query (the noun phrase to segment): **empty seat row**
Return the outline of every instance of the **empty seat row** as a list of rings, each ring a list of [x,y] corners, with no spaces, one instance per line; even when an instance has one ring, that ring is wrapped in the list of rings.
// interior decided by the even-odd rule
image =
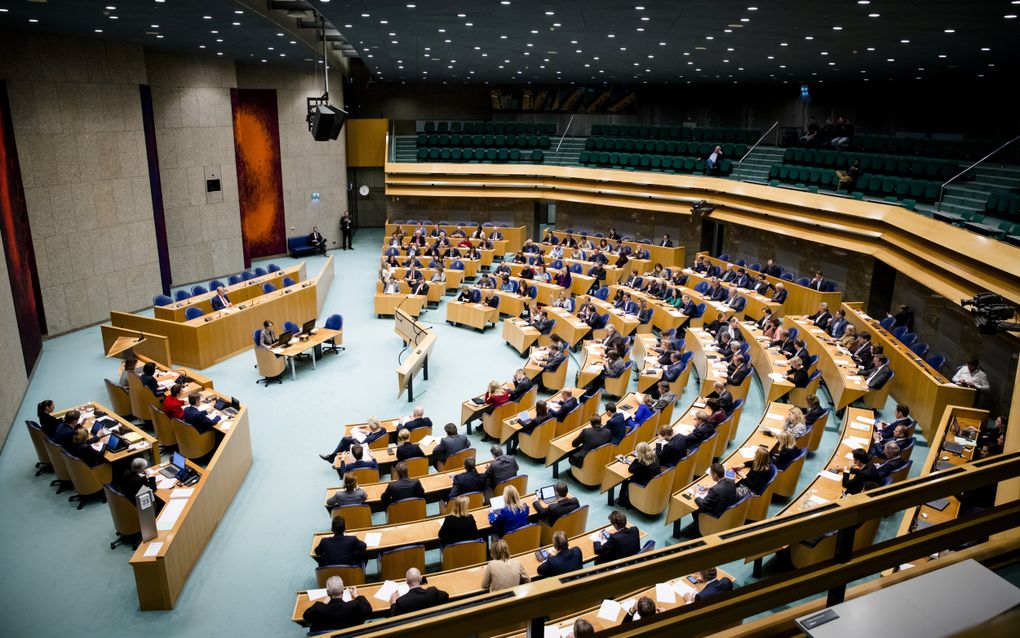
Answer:
[[[986,204],[986,211],[990,214],[1007,217],[1015,217],[1020,216],[1020,194],[1016,193],[992,193],[989,198]]]
[[[592,151],[618,151],[642,153],[655,153],[661,155],[691,155],[706,157],[718,146],[714,142],[648,140],[625,138],[597,137],[589,137],[585,143],[585,150]],[[727,142],[721,144],[724,157],[742,157],[747,151],[747,144],[740,143],[736,144]]]
[[[486,163],[511,161],[516,162],[541,163],[545,160],[543,151],[538,149],[521,151],[520,149],[494,148],[474,148],[432,148],[428,149],[422,148],[417,150],[417,160],[421,162],[449,161],[456,162],[482,162]]]
[[[860,134],[851,137],[850,150],[883,154],[892,154],[963,159],[977,159],[997,147],[1001,143],[989,140],[942,140],[913,137],[896,137],[884,135]],[[1020,154],[1014,149],[1010,157],[1015,161]],[[1006,153],[1010,154],[1010,149],[1006,149]]]
[[[185,301],[194,296],[204,295],[219,288],[237,284],[282,270],[277,264],[271,263],[265,268],[257,267],[253,270],[247,270],[229,277],[226,283],[216,279],[209,282],[208,287],[201,285],[194,285],[189,289],[183,288],[176,291],[173,298],[162,294],[156,295],[153,300],[153,306],[166,306],[176,302]],[[286,287],[296,282],[290,278],[284,278],[283,282]]]
[[[552,145],[549,136],[530,135],[476,134],[430,134],[420,133],[417,137],[417,148],[448,147],[525,148],[537,148],[548,149]]]
[[[876,195],[893,196],[900,198],[908,197],[915,200],[934,201],[938,199],[940,181],[886,176],[871,174],[862,174],[851,186],[843,186],[843,190],[864,192]],[[783,164],[770,167],[769,178],[775,180],[815,185],[823,187],[834,187],[839,183],[834,170],[824,169]]]
[[[487,121],[483,122],[461,121],[453,121],[449,122],[443,121],[426,121],[422,129],[427,133],[437,132],[442,133],[493,134],[526,134],[553,135],[556,131],[556,123],[506,122],[499,122]]]
[[[812,166],[822,166],[837,169],[843,169],[852,165],[855,160],[859,160],[862,173],[867,171],[883,174],[909,176],[921,178],[946,180],[959,172],[961,166],[956,162],[938,159],[928,159],[913,157],[854,152],[839,152],[834,150],[801,148],[788,148],[784,154],[784,163]]]
[[[687,173],[704,172],[705,168],[705,159],[700,157],[617,153],[582,151],[579,156],[580,164],[593,167],[605,167],[628,168],[676,173],[683,172]],[[725,158],[719,165],[719,175],[728,175],[732,170],[733,163]]]
[[[655,126],[600,124],[593,124],[590,135],[595,137],[602,136],[673,140],[703,140],[723,142],[737,142],[752,143],[758,140],[761,132],[757,129],[750,129],[726,127],[722,128],[675,126]]]

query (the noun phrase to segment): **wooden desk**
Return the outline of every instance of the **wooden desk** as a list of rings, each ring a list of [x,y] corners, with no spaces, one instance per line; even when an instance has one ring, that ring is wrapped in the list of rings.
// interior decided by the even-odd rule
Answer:
[[[483,333],[490,324],[495,325],[499,319],[499,312],[497,308],[493,308],[482,303],[472,303],[450,300],[446,307],[447,311],[446,322],[455,325],[466,325]]]
[[[784,304],[786,314],[810,314],[816,312],[822,302],[827,303],[830,310],[840,307],[843,295],[839,292],[821,292],[798,284],[794,281],[785,280],[766,274],[766,279],[774,286],[778,283],[782,283],[788,292],[788,296]],[[703,255],[709,263],[718,266],[724,271],[730,263],[711,256],[706,252],[700,252],[696,255]],[[757,273],[748,267],[743,267],[750,273]],[[737,269],[737,264],[731,264]]]
[[[842,304],[848,320],[860,331],[866,331],[872,335],[872,344],[881,344],[895,374],[890,381],[890,393],[896,401],[910,406],[912,416],[918,423],[926,438],[931,438],[940,419],[949,405],[968,407],[973,406],[976,399],[976,389],[959,386],[930,366],[864,312],[860,302]]]
[[[744,340],[749,344],[749,355],[762,387],[766,402],[771,403],[787,395],[795,387],[786,377],[791,368],[790,364],[778,347],[772,348],[768,346],[770,341],[754,323],[740,323],[739,328]]]
[[[519,317],[523,312],[525,303],[531,300],[524,295],[496,289],[493,291],[499,298],[499,302],[498,311],[501,316]]]
[[[717,381],[726,384],[727,374],[727,364],[721,360],[714,338],[705,329],[687,327],[685,346],[686,350],[692,353],[691,362],[694,366],[700,381],[699,396],[706,396],[714,391],[714,385]]]
[[[765,446],[771,451],[777,444],[776,438],[765,434],[765,430],[776,432],[783,430],[785,417],[794,406],[788,404],[770,403],[756,428],[739,448],[735,449],[727,459],[721,462],[727,470],[734,466],[742,466],[745,462],[753,459],[755,451],[759,446]],[[709,475],[705,474],[694,478],[693,482],[671,495],[665,522],[672,523],[697,510],[696,497],[703,496],[715,483]]]
[[[247,408],[242,404],[237,414],[231,420],[221,420],[216,427],[224,434],[182,510],[170,529],[158,531],[156,539],[142,543],[134,553],[130,561],[135,577],[141,610],[166,610],[173,609],[190,573],[225,513],[252,463],[252,457]],[[207,394],[218,396],[229,402],[229,398],[206,390]],[[168,512],[166,507],[157,522]]]
[[[544,308],[548,316],[556,322],[551,333],[558,335],[566,341],[570,347],[576,346],[592,329],[575,315],[565,309],[549,305]]]
[[[317,317],[333,276],[333,257],[330,256],[317,277],[259,297],[246,304],[240,304],[224,311],[183,322],[178,322],[115,311],[111,312],[111,322],[115,327],[167,336],[174,364],[203,369],[252,348],[254,331],[261,328],[266,319],[280,326],[289,320],[299,325]]]
[[[442,472],[434,472],[419,478],[425,492],[426,502],[435,502],[444,498],[452,487],[454,476],[464,472],[462,468]],[[378,483],[358,484],[366,493],[367,498],[366,503],[375,512],[384,511],[381,501],[381,496],[390,481],[381,481]],[[327,488],[323,506],[337,492],[343,488],[341,486]],[[488,468],[489,461],[477,463],[476,468],[478,472],[484,474]]]
[[[378,318],[394,315],[397,307],[414,317],[418,317],[428,301],[427,295],[409,295],[406,283],[401,282],[402,293],[389,293],[377,292],[374,297],[374,312]]]
[[[446,277],[446,282],[432,282],[432,278],[438,271],[433,268],[418,268],[429,287],[427,295],[428,303],[438,303],[448,290],[459,288],[464,277],[464,271],[457,270],[445,271]],[[410,286],[405,280],[409,268],[401,267],[393,269],[393,277],[401,282],[401,291],[410,293]],[[381,293],[383,289],[383,281],[377,281],[376,293]]]
[[[784,304],[775,302],[768,296],[757,293],[752,290],[739,288],[739,294],[747,300],[743,313],[744,317],[760,320],[764,313],[765,308],[771,309],[773,316],[781,317],[785,312]],[[687,287],[692,288],[703,282],[710,285],[710,278],[689,268],[684,268],[683,272],[688,275]],[[737,288],[733,282],[724,282],[720,280],[721,285],[729,289]]]
[[[311,359],[313,369],[316,369],[316,361],[321,355],[321,345],[325,342],[340,336],[341,331],[324,328],[314,328],[312,334],[300,338],[296,337],[291,339],[289,345],[272,349],[272,353],[285,357],[289,360],[292,373],[292,379],[296,379],[296,366],[295,362],[298,356],[310,350],[314,350]]]
[[[545,461],[545,466],[553,466],[553,478],[558,477],[558,463],[568,456],[574,449],[572,442],[582,429],[590,425],[589,420],[582,419],[582,424],[575,429],[565,432],[557,432],[557,436],[550,442]],[[633,415],[640,403],[638,396],[634,393],[629,392],[620,400],[616,402],[618,411],[622,412],[625,416]],[[608,421],[611,416],[603,411],[601,418],[603,425]]]
[[[651,325],[663,332],[677,328],[687,320],[687,316],[680,310],[660,299],[636,289],[623,286],[618,283],[610,287],[610,297],[614,296],[618,290],[630,293],[635,300],[644,300],[649,308],[653,310]],[[648,277],[644,280],[656,280],[657,278]]]
[[[302,261],[297,265],[225,287],[228,298],[234,306],[254,300],[264,295],[263,285],[269,283],[278,289],[283,288],[283,278],[289,278],[299,282],[306,279],[306,264]],[[198,307],[206,316],[214,312],[210,300],[217,295],[214,289],[204,294],[190,297],[188,299],[165,306],[154,306],[154,314],[156,318],[179,322],[187,321],[186,310],[191,307]]]
[[[602,283],[603,286],[608,286],[619,282],[625,275],[624,269],[610,264],[604,266],[606,276]],[[594,282],[594,277],[589,276],[588,272],[595,266],[595,262],[568,258],[561,259],[567,267],[577,264],[583,269],[581,275],[589,278],[589,282]],[[590,289],[591,283],[588,284]],[[576,272],[573,276],[577,276]]]
[[[631,247],[633,251],[648,250],[650,254],[649,261],[667,266],[682,266],[684,262],[685,249],[681,246],[677,247],[665,247],[658,245],[633,241],[623,241],[622,245]],[[562,242],[570,234],[579,244],[582,240],[580,233],[567,233],[563,231],[554,231],[554,235]],[[597,245],[600,238],[589,235],[588,237]]]
[[[76,407],[69,408],[53,413],[54,417],[60,419],[68,412],[77,409],[82,413],[79,422],[90,431],[96,419],[96,412],[106,413],[101,418],[114,421],[120,430],[119,436],[128,441],[129,445],[115,452],[104,450],[103,457],[106,462],[112,464],[131,458],[144,455],[151,450],[154,464],[158,464],[160,460],[160,451],[155,438],[115,413],[109,408],[98,402],[93,401]],[[105,445],[109,438],[109,433],[101,438],[99,442]]]
[[[571,272],[571,287],[570,292],[576,295],[587,294],[594,282],[594,278],[585,274]],[[507,263],[512,276],[516,277],[520,277],[525,264],[513,263]],[[562,269],[553,268],[547,265],[547,271],[554,280],[556,276],[562,272]],[[563,260],[565,264],[564,268],[567,269],[566,260]]]
[[[516,350],[523,356],[531,346],[538,342],[540,335],[539,331],[534,327],[528,324],[525,320],[517,318],[511,318],[503,321],[503,325],[502,336],[505,342]]]
[[[635,315],[626,315],[620,310],[615,308],[611,302],[604,301],[592,296],[590,299],[592,303],[597,309],[600,314],[608,314],[609,321],[622,336],[628,336],[635,332],[641,323]]]
[[[488,238],[496,230],[504,236],[502,240],[493,240],[494,248],[498,246],[497,242],[503,242],[503,254],[510,252],[515,252],[522,247],[529,234],[527,226],[514,227],[497,226],[493,227],[482,227]],[[469,236],[476,229],[476,224],[461,225],[449,224],[440,225],[436,224],[427,224],[426,227],[429,233],[428,239],[432,239],[431,233],[436,226],[445,231],[447,235],[453,243],[452,233],[459,229]],[[407,239],[411,238],[418,224],[395,224],[387,221],[384,229],[387,240],[398,227],[404,232]],[[481,240],[472,240],[473,243]]]
[[[634,344],[632,348],[631,357],[638,372],[637,392],[643,393],[658,383],[662,378],[663,371],[661,366],[658,362],[658,356],[653,349],[658,343],[658,338],[651,334],[635,334],[634,339]]]
[[[836,341],[804,317],[788,315],[784,320],[784,326],[798,328],[798,338],[803,338],[809,352],[819,356],[817,365],[833,400],[836,412],[869,393],[865,377],[861,375],[849,352],[837,345]]]

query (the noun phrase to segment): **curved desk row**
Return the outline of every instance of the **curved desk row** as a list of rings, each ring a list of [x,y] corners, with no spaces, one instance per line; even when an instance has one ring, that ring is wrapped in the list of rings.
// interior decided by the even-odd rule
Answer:
[[[494,231],[498,231],[503,235],[503,239],[493,240],[494,248],[498,254],[504,254],[508,252],[517,252],[528,237],[528,228],[523,226],[515,227],[482,227],[487,237]],[[427,239],[431,239],[431,233],[437,226],[446,233],[447,237],[453,240],[452,235],[456,230],[460,229],[469,237],[480,223],[471,223],[461,226],[451,224],[441,225],[431,222],[424,225],[429,234]],[[412,235],[418,224],[394,224],[388,220],[385,225],[385,235],[388,239],[398,227],[408,236]]]

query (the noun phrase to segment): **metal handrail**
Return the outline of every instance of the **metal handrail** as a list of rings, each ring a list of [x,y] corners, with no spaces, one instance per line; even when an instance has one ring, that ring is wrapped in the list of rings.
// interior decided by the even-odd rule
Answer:
[[[737,180],[741,180],[742,176],[741,173],[742,163],[746,158],[764,139],[770,132],[778,126],[778,121],[776,121],[759,139],[745,154],[738,162]]]
[[[1019,139],[1020,139],[1020,135],[1018,135],[1006,142],[996,149],[951,178],[940,186],[939,198],[936,210],[941,212],[945,187],[960,177],[988,159],[992,156]]]
[[[571,125],[575,115],[571,115],[567,125],[564,132],[559,141],[555,150],[558,153],[561,145]]]

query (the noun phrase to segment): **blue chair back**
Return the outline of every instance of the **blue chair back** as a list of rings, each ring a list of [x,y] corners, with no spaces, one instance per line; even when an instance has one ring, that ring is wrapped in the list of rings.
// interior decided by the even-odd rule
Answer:
[[[555,259],[550,265],[552,268],[557,269],[561,269],[563,268],[563,264],[562,260],[558,259]]]
[[[455,270],[464,270],[464,264],[461,260],[457,259],[459,260],[454,260],[449,267]]]
[[[813,366],[817,363],[819,359],[819,355],[810,355],[810,356],[807,363],[807,367],[809,368]]]
[[[679,359],[679,363],[686,365],[691,359],[693,355],[693,352],[684,352]]]
[[[331,330],[341,330],[343,325],[343,317],[339,314],[333,314],[328,317],[325,322],[324,327]]]
[[[898,339],[902,339],[902,336],[907,333],[908,330],[906,326],[898,326],[892,330],[892,335]]]
[[[654,550],[656,543],[654,539],[650,540],[647,540],[642,547],[638,553],[641,554],[649,552]]]
[[[780,277],[782,279],[786,281],[794,281],[794,277],[792,273],[782,273]],[[804,282],[809,284],[809,281]]]
[[[390,247],[385,251],[384,255],[387,256],[398,256],[400,252],[398,248],[394,247]]]
[[[534,265],[538,260],[538,258],[534,256],[529,256],[527,259],[527,263],[530,265]]]
[[[761,269],[761,264],[759,263],[752,263],[748,268],[755,271],[760,271]]]
[[[746,265],[746,261],[743,259],[739,259],[734,263],[739,267],[743,267]]]
[[[722,268],[717,265],[711,265],[708,270],[707,273],[708,276],[720,277],[722,274]]]
[[[191,320],[200,317],[204,314],[200,308],[193,306],[186,308],[185,315],[187,320]]]
[[[935,354],[927,358],[927,363],[933,368],[937,370],[941,368],[945,362],[946,358],[944,355],[939,354]]]
[[[281,268],[277,265],[274,263],[270,263],[267,268],[268,272],[272,273],[281,270]]]
[[[801,277],[796,280],[796,284],[803,286],[807,286],[810,284],[810,280],[806,277]],[[791,274],[791,279],[789,280],[792,280],[792,276]]]
[[[835,281],[831,280],[825,280],[822,284],[822,292],[835,292],[837,289],[837,285]]]
[[[706,309],[706,304],[704,303],[701,303],[697,304],[697,312],[695,317],[693,318],[699,318],[703,316]]]
[[[534,286],[528,286],[526,289],[526,295],[532,299],[535,299],[537,296],[537,288]]]
[[[895,317],[886,317],[880,321],[880,326],[886,330],[891,329],[895,322]]]
[[[565,309],[569,312],[573,313],[576,306],[574,298],[567,298],[566,301]]]
[[[166,295],[159,294],[153,297],[153,306],[165,306],[169,305],[173,303],[173,299]]]
[[[597,315],[598,318],[593,327],[595,329],[599,329],[603,328],[608,324],[609,318],[608,312],[604,314]]]
[[[213,280],[209,282],[209,290],[214,291],[220,287],[225,287],[225,285],[222,281],[218,280]]]
[[[241,273],[241,278],[242,276],[243,281],[248,281],[256,277],[255,276],[251,271],[246,270]]]
[[[268,282],[263,284],[262,288],[264,292],[265,293],[270,293],[275,291],[276,287],[271,283]]]
[[[596,238],[600,238],[600,239],[605,237],[604,233],[600,232],[596,232],[592,235]]]
[[[284,330],[287,331],[295,332],[295,333],[300,331],[300,327],[296,323],[289,321],[285,321],[283,325]]]
[[[929,349],[928,345],[920,342],[916,342],[911,346],[911,350],[920,357],[925,357]]]
[[[240,284],[243,280],[242,275],[235,275],[228,276],[228,281],[230,285]]]
[[[294,285],[296,283],[295,280],[289,277],[284,277],[282,281],[283,286],[286,287]]]
[[[640,288],[642,286],[643,282],[643,277],[638,276],[635,280],[634,283],[634,287]]]
[[[191,292],[192,296],[196,296],[205,294],[209,291],[206,288],[200,285],[193,286],[193,287]]]
[[[267,270],[261,267],[256,267],[254,270],[255,276],[260,277],[265,275],[269,273],[268,272]]]
[[[575,264],[571,264],[569,268],[571,272],[577,274],[582,272],[582,268],[580,264],[574,263]]]
[[[709,289],[709,283],[702,281],[697,284],[694,289],[701,294],[705,294]]]
[[[905,346],[909,347],[913,345],[917,338],[916,333],[908,332],[903,334],[900,338],[900,340]]]
[[[262,329],[256,329],[253,334],[253,340],[256,346],[260,345]]]
[[[742,297],[738,297],[736,300],[734,305],[732,306],[734,310],[738,312],[742,311],[745,307],[747,302],[746,298]]]
[[[646,249],[643,249],[639,251],[638,256],[639,259],[649,259],[650,257],[650,251]],[[648,243],[646,239],[644,243]]]
[[[631,255],[633,251],[631,247],[627,245],[624,245],[621,250],[621,252],[627,255]]]
[[[177,290],[174,295],[175,300],[179,302],[187,300],[191,295],[187,290]]]
[[[815,370],[809,377],[808,381],[809,385],[811,383],[821,375],[821,371],[819,370]],[[815,359],[817,359],[817,356],[814,356]]]
[[[729,261],[730,257],[729,254],[722,254],[717,258],[723,261]]]
[[[475,303],[479,303],[481,300],[481,294],[480,290],[476,289],[470,289],[470,298],[471,302]]]
[[[599,300],[605,301],[608,297],[610,291],[608,287],[604,286],[597,290],[595,294],[596,298],[601,299]]]
[[[739,409],[744,405],[745,401],[744,399],[738,399],[733,402],[731,409],[731,413],[735,412]]]
[[[799,334],[799,329],[795,327],[791,327],[787,329],[787,331],[788,336],[792,339],[796,339]]]

